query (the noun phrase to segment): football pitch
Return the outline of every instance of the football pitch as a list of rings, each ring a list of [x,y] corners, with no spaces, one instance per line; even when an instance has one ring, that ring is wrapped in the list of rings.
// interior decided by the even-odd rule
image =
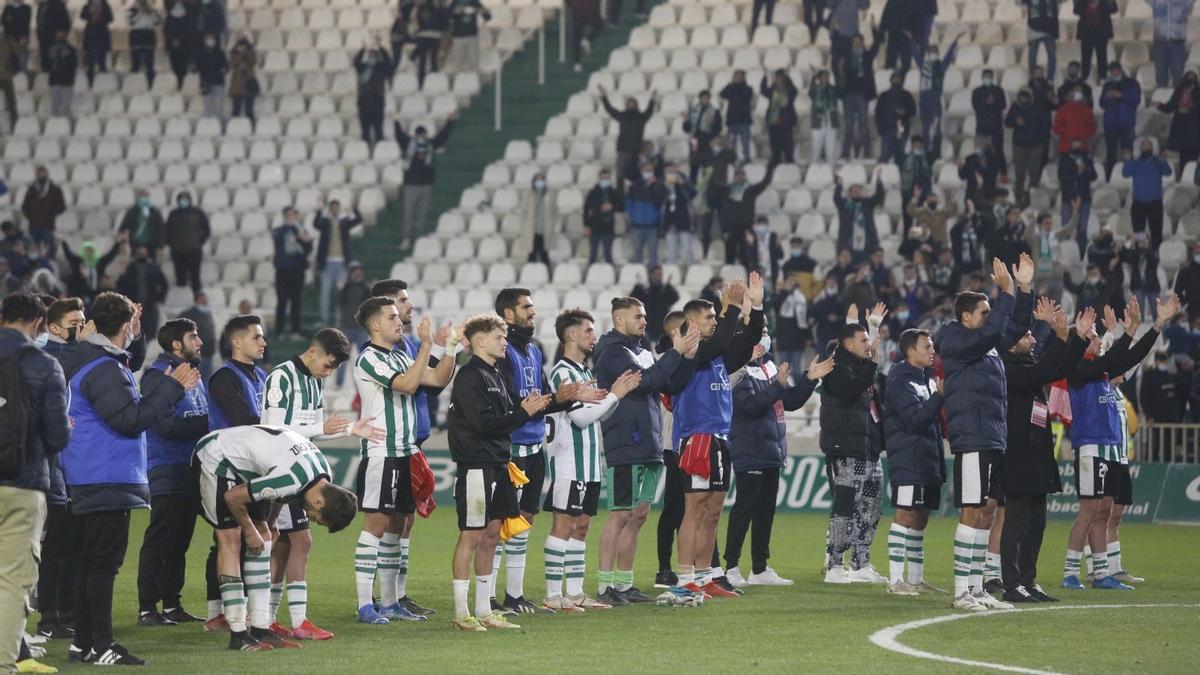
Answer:
[[[781,575],[797,581],[792,587],[752,587],[738,600],[711,600],[698,608],[670,608],[645,605],[574,615],[516,616],[522,630],[469,634],[452,631],[449,563],[456,534],[453,509],[444,505],[414,528],[408,588],[412,598],[439,611],[428,622],[370,626],[355,624],[353,557],[358,524],[334,536],[317,527],[309,574],[309,616],[317,625],[337,633],[331,642],[306,642],[303,649],[253,653],[228,652],[226,635],[205,633],[199,624],[164,627],[137,627],[136,567],[147,511],[135,512],[128,556],[117,582],[114,618],[117,639],[155,671],[181,673],[341,673],[398,670],[422,672],[735,672],[883,672],[913,669],[935,672],[1185,673],[1200,668],[1200,590],[1193,561],[1200,559],[1200,531],[1193,527],[1140,524],[1123,525],[1121,541],[1126,568],[1148,580],[1132,592],[1058,589],[1069,520],[1051,520],[1042,551],[1039,579],[1048,592],[1064,601],[1015,611],[972,614],[949,609],[949,594],[895,597],[876,585],[826,585],[819,580],[826,519],[817,515],[781,514],[776,517],[771,564]],[[934,518],[927,531],[926,578],[937,587],[951,588],[953,521]],[[193,614],[205,614],[203,565],[212,531],[199,521],[191,550],[184,604]],[[527,598],[540,602],[544,585],[541,549],[550,519],[540,516],[531,535],[525,585]],[[655,511],[641,533],[635,583],[649,594],[656,564],[654,541]],[[588,547],[586,592],[595,596],[599,535],[605,512],[595,519]],[[875,540],[873,559],[880,572],[887,572],[886,517]],[[66,667],[66,641],[49,641],[45,664]],[[288,626],[285,601],[279,620]]]

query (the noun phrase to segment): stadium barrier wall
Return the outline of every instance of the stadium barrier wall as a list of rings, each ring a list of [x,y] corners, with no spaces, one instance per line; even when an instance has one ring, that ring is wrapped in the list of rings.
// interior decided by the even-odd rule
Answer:
[[[1200,525],[1200,466],[1187,464],[1133,463],[1130,468],[1134,486],[1134,504],[1127,509],[1124,518],[1127,522],[1168,522]],[[786,466],[781,475],[778,502],[778,512],[828,513],[831,501],[823,456],[788,456]],[[453,507],[454,464],[446,450],[431,449],[425,453],[435,476],[435,499],[441,507]],[[1073,518],[1079,507],[1074,488],[1074,470],[1071,462],[1058,462],[1064,491],[1050,497],[1047,508],[1049,517]],[[324,451],[335,473],[335,482],[353,490],[359,459],[358,452],[352,449],[332,448]],[[951,484],[943,485],[940,514],[954,513]],[[726,500],[726,505],[732,505],[736,495],[736,480]],[[661,504],[663,483],[660,479],[654,507]],[[892,512],[885,493],[884,513]],[[947,476],[952,475],[951,459],[947,459]],[[887,460],[883,460],[886,482]]]

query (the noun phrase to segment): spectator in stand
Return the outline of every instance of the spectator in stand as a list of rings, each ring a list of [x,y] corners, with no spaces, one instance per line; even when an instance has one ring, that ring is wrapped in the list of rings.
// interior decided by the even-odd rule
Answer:
[[[877,247],[871,250],[869,262],[871,281],[877,296],[881,298],[889,298],[895,290],[891,269],[885,262],[883,248]]]
[[[734,70],[732,81],[721,90],[718,96],[726,102],[725,115],[725,122],[731,141],[731,149],[736,149],[737,140],[741,142],[741,161],[745,163],[751,161],[751,134],[754,90],[746,83],[746,74],[743,69]]]
[[[914,98],[903,86],[903,75],[894,72],[890,78],[890,88],[884,91],[877,99],[874,113],[876,129],[880,139],[880,162],[898,161],[903,152],[905,142],[911,132],[912,119],[916,114],[916,106]]]
[[[600,8],[601,0],[567,0],[567,6],[571,9],[572,37],[573,71],[577,73],[582,72],[581,52],[591,53],[592,44],[600,35],[603,25]]]
[[[18,292],[22,289],[24,282],[12,274],[10,269],[10,265],[6,257],[0,257],[0,300],[7,297],[12,294]]]
[[[1061,211],[1062,222],[1067,223],[1076,215],[1076,231],[1075,236],[1081,258],[1084,254],[1087,243],[1087,233],[1091,202],[1091,185],[1097,178],[1093,160],[1088,155],[1083,141],[1075,138],[1070,148],[1070,152],[1059,156],[1058,165],[1058,179],[1060,187]]]
[[[149,193],[145,188],[139,188],[136,193],[136,202],[124,214],[118,228],[118,234],[124,234],[131,248],[139,246],[145,246],[153,256],[157,257],[158,250],[164,243],[164,220],[160,210],[152,205]]]
[[[1169,81],[1171,86],[1177,87],[1181,82],[1187,57],[1187,43],[1189,18],[1194,7],[1195,0],[1150,0],[1153,16],[1153,43],[1151,51],[1151,57],[1155,67],[1156,88],[1165,88]]]
[[[663,204],[662,229],[665,234],[668,262],[674,264],[692,265],[693,259],[693,221],[690,205],[696,194],[695,189],[678,167],[673,164],[667,167],[665,178],[666,193]]]
[[[832,351],[830,343],[835,340],[838,332],[845,321],[845,303],[843,302],[838,279],[828,275],[825,280],[823,289],[815,297],[812,305],[811,314],[815,335],[814,348],[818,356],[824,356]]]
[[[1045,48],[1047,59],[1046,71],[1052,80],[1056,72],[1056,43],[1059,36],[1059,6],[1057,0],[1022,0],[1027,23],[1028,57],[1031,74],[1037,66],[1039,46]]]
[[[28,80],[28,90],[32,90],[34,83],[34,72],[29,63],[29,49],[32,20],[32,8],[23,0],[9,0],[0,14],[0,26],[5,36],[13,41],[15,62],[13,66],[13,73],[25,72]]]
[[[752,263],[752,253],[747,246],[747,237],[756,219],[756,200],[770,184],[774,174],[775,164],[770,164],[762,181],[750,185],[744,168],[735,169],[733,180],[730,184],[719,189],[720,204],[719,219],[725,242],[725,264],[741,263],[749,269],[755,267]]]
[[[727,143],[724,139],[716,138],[713,142],[711,163],[702,170],[700,180],[696,187],[699,197],[695,212],[699,217],[699,231],[702,249],[702,258],[707,258],[716,222],[720,212],[722,201],[732,168],[736,163],[732,138]]]
[[[952,42],[944,57],[939,58],[939,46],[930,42],[925,50],[916,52],[915,56],[920,73],[918,99],[918,109],[922,124],[923,134],[926,138],[942,137],[942,98],[944,91],[944,81],[946,72],[956,59],[958,43],[962,36],[960,33]]]
[[[480,48],[479,25],[481,19],[486,22],[491,20],[491,13],[477,0],[453,0],[448,9],[452,42],[446,57],[446,67],[454,73],[477,72],[480,67]]]
[[[869,8],[869,0],[827,0],[830,11],[824,22],[830,33],[831,39],[831,59],[832,71],[841,72],[841,62],[850,56],[852,49],[852,43],[855,37],[861,34],[860,23],[860,15]]]
[[[827,26],[825,19],[826,0],[803,0],[803,19],[805,24],[809,31],[810,39],[815,43],[819,29]]]
[[[789,240],[788,258],[783,262],[782,268],[785,283],[789,277],[795,281],[799,290],[805,294],[806,298],[814,296],[820,289],[820,283],[815,276],[817,264],[815,260],[809,256],[807,243],[800,236],[792,236]]]
[[[690,107],[682,128],[689,136],[690,159],[689,178],[695,184],[701,166],[709,160],[710,142],[720,134],[722,127],[722,119],[719,109],[712,104],[710,91],[705,90],[700,93],[696,102]]]
[[[1107,50],[1109,40],[1114,36],[1112,16],[1119,10],[1115,0],[1073,0],[1074,13],[1078,18],[1076,37],[1080,40],[1082,56],[1082,79],[1087,81],[1091,72],[1091,62],[1093,53],[1095,58],[1097,78],[1101,78],[1109,70]]]
[[[966,274],[979,272],[983,267],[983,243],[988,236],[988,232],[980,213],[976,210],[973,200],[966,200],[964,213],[960,217],[957,223],[951,228],[950,239],[953,258],[960,272]]]
[[[667,314],[680,298],[679,293],[671,283],[671,278],[664,279],[663,270],[660,265],[655,264],[650,267],[649,278],[647,283],[638,282],[632,290],[630,295],[642,302],[646,312],[646,337],[653,343],[657,341],[663,330],[663,323]]]
[[[1137,233],[1120,248],[1119,256],[1122,263],[1130,268],[1129,291],[1139,300],[1139,306],[1147,309],[1156,307],[1162,289],[1158,274],[1158,252],[1150,249],[1148,236],[1144,233]]]
[[[47,73],[50,93],[50,111],[52,116],[73,118],[74,86],[79,63],[78,52],[68,41],[68,31],[62,30],[46,45],[42,62],[43,68]]]
[[[39,62],[43,72],[52,72],[49,55],[50,46],[55,42],[59,34],[69,35],[72,27],[72,23],[68,9],[64,0],[40,0],[37,5],[36,16],[37,34],[39,49]]]
[[[171,69],[176,78],[177,89],[181,90],[191,62],[193,45],[199,42],[194,18],[189,16],[187,3],[181,1],[175,3],[167,10],[163,25],[164,45],[168,54]]]
[[[412,59],[417,63],[419,87],[423,88],[424,81],[428,72],[438,72],[438,54],[447,22],[446,11],[436,0],[425,0],[418,5],[416,12],[417,30],[415,38],[416,46],[412,54]]]
[[[1180,268],[1176,276],[1173,287],[1174,292],[1180,297],[1182,305],[1187,309],[1188,319],[1193,321],[1200,316],[1200,242],[1192,244],[1190,260]]]
[[[390,31],[390,37],[392,60],[392,71],[390,75],[390,80],[394,80],[395,74],[403,60],[403,50],[405,45],[415,42],[410,32],[412,19],[416,4],[413,0],[399,0],[395,18]],[[343,372],[339,368],[339,373]]]
[[[196,67],[200,81],[200,90],[203,97],[203,113],[205,117],[212,117],[224,121],[224,105],[226,89],[226,77],[229,67],[229,63],[224,51],[220,48],[217,33],[205,33],[203,46],[196,56]]]
[[[112,49],[112,39],[109,27],[113,20],[113,13],[106,0],[87,0],[79,16],[84,23],[82,43],[85,57],[85,66],[89,87],[93,86],[96,71],[108,73],[108,56]]]
[[[1004,90],[995,83],[994,72],[990,69],[985,69],[982,74],[982,83],[972,93],[972,105],[976,118],[976,144],[978,145],[981,137],[989,138],[991,147],[995,150],[1000,174],[1007,176],[1007,162],[1004,152],[1005,141],[1004,126],[1004,118],[1007,105],[1007,99]]]
[[[925,139],[918,135],[911,138],[909,151],[905,152],[902,146],[896,148],[896,163],[899,169],[902,204],[907,204],[918,189],[927,194],[932,191],[932,171],[937,152],[926,149]],[[911,223],[911,219],[905,211],[903,221],[906,229]],[[933,144],[935,148],[940,145],[940,138],[935,138]],[[897,227],[893,222],[893,233]]]
[[[1167,148],[1178,153],[1177,178],[1181,180],[1184,168],[1189,162],[1193,162],[1200,158],[1200,85],[1197,81],[1196,71],[1189,71],[1184,75],[1183,80],[1166,103],[1159,105],[1159,110],[1164,113],[1173,113],[1172,117]]]
[[[838,96],[836,88],[830,83],[828,71],[820,70],[815,75],[809,87],[811,136],[812,144],[812,163],[824,162],[829,163],[836,161],[837,129],[840,123],[838,109]],[[794,101],[794,95],[776,97],[777,88],[772,88],[771,99],[772,106],[768,108],[767,120],[773,162],[782,162],[793,150],[792,130],[796,124],[796,117],[793,105],[784,100]],[[778,99],[779,105],[775,115],[776,124],[771,126],[772,109]]]
[[[1043,280],[1055,274],[1055,268],[1062,264],[1061,242],[1068,240],[1076,234],[1076,221],[1079,210],[1080,198],[1066,202],[1071,209],[1068,218],[1056,231],[1052,215],[1048,212],[1039,213],[1036,227],[1028,229],[1026,233],[1026,244],[1029,248],[1035,263],[1035,274],[1037,279]]]
[[[1090,262],[1086,267],[1085,279],[1078,283],[1074,282],[1069,272],[1064,272],[1063,281],[1064,288],[1075,296],[1076,304],[1076,309],[1090,308],[1099,311],[1113,299],[1114,292],[1120,292],[1120,283],[1118,278],[1111,274],[1106,278],[1100,267]],[[1111,279],[1118,279],[1115,284]]]
[[[933,293],[929,285],[920,278],[917,265],[911,263],[903,265],[903,278],[894,293],[894,297],[890,303],[895,309],[895,321],[903,328],[913,327],[918,319],[923,316],[933,305]]]
[[[599,89],[602,103],[606,112],[618,122],[619,128],[616,144],[616,161],[615,170],[618,177],[624,177],[628,164],[640,150],[643,142],[645,125],[655,110],[655,96],[653,91],[644,111],[640,109],[636,99],[630,97],[625,100],[625,110],[619,111],[610,104],[607,98],[607,92],[602,85]]]
[[[653,165],[645,163],[640,166],[640,173],[631,183],[626,192],[625,210],[629,219],[633,251],[630,261],[636,263],[644,263],[650,266],[658,265],[658,245],[662,206],[666,198],[666,190],[655,173]]]
[[[845,116],[842,143],[842,158],[866,158],[872,155],[868,116],[868,102],[876,97],[873,63],[881,45],[879,28],[873,28],[873,44],[869,50],[865,45],[865,37],[856,34],[851,44],[850,52],[840,62],[841,68],[835,68]]]
[[[1069,61],[1067,72],[1062,82],[1057,89],[1057,99],[1060,101],[1070,101],[1071,93],[1074,89],[1079,89],[1084,94],[1084,102],[1090,107],[1094,107],[1094,102],[1092,89],[1087,83],[1085,79],[1081,77],[1081,69],[1078,61]]]
[[[760,85],[760,94],[768,99],[768,106],[765,118],[771,155],[770,162],[774,164],[783,163],[794,163],[794,131],[797,124],[795,105],[798,90],[786,72],[782,69],[774,71],[769,84],[765,73]],[[826,76],[825,84],[829,83]]]
[[[527,262],[541,262],[549,268],[550,264],[549,250],[556,248],[560,225],[557,209],[557,191],[548,190],[545,173],[538,173],[532,176],[530,190],[524,193],[520,208],[523,236],[516,248],[521,256],[528,249]]]
[[[616,213],[624,208],[618,189],[613,185],[611,171],[605,167],[599,171],[597,184],[593,186],[586,196],[583,208],[583,220],[585,232],[589,239],[589,265],[595,263],[601,250],[603,251],[604,261],[611,265],[613,261],[612,248],[615,235],[615,221]]]
[[[746,246],[748,250],[746,256],[750,261],[748,269],[759,270],[769,287],[774,288],[777,282],[779,274],[779,264],[783,257],[784,253],[777,233],[771,230],[768,218],[762,215],[758,215],[746,240]]]
[[[28,224],[28,234],[34,240],[48,247],[52,256],[55,250],[56,219],[67,209],[62,190],[57,184],[50,180],[46,166],[39,165],[35,170],[35,180],[26,192],[22,204],[22,213]]]
[[[870,264],[866,261],[858,264],[855,274],[847,279],[847,283],[841,294],[841,299],[848,307],[852,305],[871,306],[880,301],[872,277]]]
[[[1014,173],[1013,186],[1016,203],[1026,207],[1030,203],[1030,189],[1039,186],[1045,143],[1042,137],[1045,132],[1038,127],[1042,114],[1029,89],[1021,89],[1018,94],[1016,103],[1009,109],[1005,119],[1005,126],[1012,128],[1013,163]]]
[[[640,151],[623,167],[622,176],[624,181],[631,182],[636,180],[643,164],[650,163],[654,168],[654,173],[661,182],[664,178],[664,161],[661,149],[657,148],[653,141],[645,140],[642,144]]]
[[[1047,162],[1049,145],[1054,112],[1059,106],[1061,101],[1057,96],[1053,83],[1047,77],[1043,68],[1039,66],[1033,69],[1033,75],[1028,84],[1039,113],[1038,126],[1041,134],[1045,139],[1046,154],[1042,158],[1043,165]]]
[[[372,146],[383,139],[383,126],[386,89],[393,71],[392,59],[382,47],[381,39],[375,36],[370,47],[360,49],[354,58],[354,65],[357,75],[358,84],[357,103],[362,140]]]
[[[838,251],[834,264],[827,272],[826,277],[832,277],[837,281],[839,293],[845,287],[847,278],[852,276],[856,271],[856,266],[853,261],[852,254],[849,248],[841,247]]]
[[[996,150],[992,147],[990,137],[984,136],[978,139],[978,144],[974,151],[963,160],[959,168],[959,176],[965,183],[965,198],[973,200],[977,203],[991,203],[994,197],[1000,172],[1000,161]]]
[[[202,381],[207,382],[213,372],[213,359],[217,351],[218,342],[215,330],[215,323],[207,292],[199,291],[194,294],[194,301],[192,306],[180,313],[179,318],[187,319],[195,323],[197,334],[202,342],[202,346],[199,356],[199,367],[202,377]]]
[[[1182,422],[1182,415],[1187,393],[1176,390],[1176,379],[1170,371],[1170,362],[1168,353],[1160,350],[1154,354],[1153,368],[1147,368],[1143,374],[1140,400],[1144,423],[1151,424],[1159,423],[1174,424]]]
[[[135,255],[117,281],[116,290],[141,307],[142,329],[149,340],[156,336],[159,323],[159,304],[165,301],[169,287],[165,276],[146,246],[139,244],[131,247]]]
[[[1084,92],[1077,87],[1070,92],[1070,98],[1062,103],[1054,115],[1053,130],[1058,137],[1057,151],[1059,155],[1069,153],[1074,142],[1079,141],[1083,143],[1085,150],[1090,147],[1091,139],[1095,136],[1097,129],[1095,114],[1092,106],[1086,102]]]
[[[157,43],[157,31],[162,22],[162,17],[150,4],[149,0],[137,0],[129,10],[129,42],[132,73],[140,72],[144,67],[149,88],[152,88],[155,75],[155,54]]]
[[[18,118],[18,114],[13,80],[19,68],[18,53],[18,46],[16,40],[6,34],[0,37],[0,89],[3,93],[10,123],[10,132],[15,126]]]
[[[874,211],[884,203],[885,191],[881,177],[881,167],[877,165],[874,172],[875,192],[870,198],[863,196],[863,187],[857,184],[849,186],[849,199],[843,198],[843,184],[840,169],[835,175],[834,203],[838,211],[838,223],[837,245],[839,249],[850,249],[854,254],[854,258],[861,259],[865,251],[873,250],[878,247],[879,240],[875,224]]]
[[[913,53],[914,29],[921,17],[913,10],[912,3],[901,0],[886,0],[879,25],[887,44],[884,67],[903,77],[911,67]]]
[[[254,45],[246,34],[241,34],[229,54],[229,94],[232,100],[232,116],[237,117],[244,114],[254,126],[256,121],[254,109],[256,97],[261,93],[261,86],[256,74],[259,63],[259,57]]]
[[[5,460],[21,458],[22,464],[13,475],[6,475],[0,486],[0,564],[6,572],[0,592],[0,668],[6,672],[18,672],[17,663],[26,625],[28,599],[38,580],[38,569],[42,548],[41,540],[47,512],[47,495],[52,489],[48,465],[67,444],[71,426],[68,418],[66,386],[62,370],[54,358],[35,348],[34,341],[42,331],[46,310],[36,297],[25,293],[6,297],[0,307],[3,317],[0,326],[0,355],[7,359],[23,350],[29,353],[15,364],[20,383],[9,383],[10,389],[24,393],[27,409],[25,445]]]
[[[435,176],[434,166],[435,152],[447,142],[457,116],[457,112],[451,112],[441,130],[430,139],[425,126],[417,126],[412,136],[405,132],[398,118],[394,123],[394,136],[405,156],[407,166],[404,177],[404,207],[401,237],[401,249],[411,249],[413,238],[424,234]]]
[[[752,10],[751,34],[752,36],[759,23],[760,15],[765,8],[764,25],[773,25],[773,16],[776,0],[754,0]]]
[[[918,226],[924,229],[934,241],[937,248],[947,245],[949,241],[949,222],[957,217],[958,210],[957,203],[952,199],[941,207],[938,195],[932,192],[926,193],[921,186],[916,186],[913,191],[911,200],[907,202],[906,214],[914,226]]]
[[[284,222],[272,230],[274,253],[275,280],[277,299],[275,329],[282,337],[289,308],[291,337],[297,340],[301,339],[301,302],[308,259],[313,247],[313,236],[302,224],[297,210],[290,206],[283,209]]]
[[[1149,138],[1141,140],[1140,155],[1135,159],[1129,151],[1122,166],[1123,177],[1132,179],[1133,186],[1131,196],[1130,209],[1133,232],[1143,232],[1149,228],[1151,247],[1157,250],[1162,241],[1163,217],[1163,179],[1172,176],[1172,170],[1167,160],[1165,149],[1159,157],[1153,155],[1154,145]]]
[[[176,196],[177,206],[169,213],[165,226],[165,242],[169,249],[175,272],[175,280],[176,286],[190,285],[194,293],[198,293],[202,286],[200,276],[204,247],[211,235],[209,220],[205,212],[195,205],[189,192],[183,191]]]
[[[780,291],[773,294],[776,317],[775,353],[779,360],[790,364],[794,368],[802,364],[804,353],[811,340],[808,298],[801,289],[796,276],[785,274]]]
[[[1110,64],[1108,71],[1109,77],[1101,89],[1100,105],[1103,110],[1103,127],[1106,151],[1105,160],[1105,176],[1111,178],[1113,167],[1127,151],[1132,150],[1137,111],[1140,106],[1142,98],[1142,90],[1137,80],[1126,75],[1120,63],[1115,61]]]
[[[317,246],[316,261],[316,270],[320,277],[319,308],[320,326],[340,325],[340,318],[336,313],[341,308],[334,308],[335,314],[331,320],[330,310],[335,290],[345,282],[348,263],[354,259],[351,246],[352,236],[364,222],[357,208],[353,208],[349,213],[343,214],[339,200],[331,200],[327,208],[318,212],[313,222],[313,228],[320,236]]]
[[[81,244],[80,253],[76,255],[61,235],[55,234],[62,246],[63,254],[67,262],[67,269],[63,275],[68,296],[81,298],[88,306],[102,287],[112,287],[111,279],[107,275],[107,268],[120,254],[124,238],[118,238],[106,253],[101,256],[94,243],[86,241]]]

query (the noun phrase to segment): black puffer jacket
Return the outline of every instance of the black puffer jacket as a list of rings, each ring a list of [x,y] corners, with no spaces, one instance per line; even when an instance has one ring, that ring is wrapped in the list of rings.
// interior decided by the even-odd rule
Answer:
[[[21,358],[20,367],[23,387],[29,414],[25,469],[12,481],[0,481],[0,485],[48,492],[51,488],[48,458],[57,454],[66,446],[69,439],[66,386],[62,369],[54,358],[39,350],[30,352]],[[23,348],[36,349],[30,339],[21,332],[7,328],[0,328],[0,358],[6,357]]]
[[[839,345],[834,353],[835,367],[822,381],[821,390],[820,424],[821,428],[819,440],[821,450],[827,457],[850,457],[874,460],[882,450],[881,424],[872,417],[871,407],[876,406],[877,416],[879,412],[875,383],[876,363],[869,359],[862,359],[852,354]]]

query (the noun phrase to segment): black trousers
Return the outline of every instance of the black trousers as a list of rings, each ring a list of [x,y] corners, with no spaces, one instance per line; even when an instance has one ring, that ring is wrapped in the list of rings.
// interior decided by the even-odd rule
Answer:
[[[753,4],[751,30],[756,29],[759,23],[760,14],[765,8],[765,25],[769,25],[773,24],[773,16],[776,0],[754,0]]]
[[[167,51],[171,69],[175,76],[177,81],[177,88],[181,89],[187,74],[190,62],[188,48],[183,47],[169,50]]]
[[[673,569],[671,562],[675,536],[682,522],[684,509],[684,476],[678,467],[679,457],[678,453],[668,450],[663,452],[663,459],[665,466],[665,479],[662,508],[657,527],[657,548],[660,571]]]
[[[427,72],[438,72],[438,51],[440,47],[440,38],[417,37],[415,41],[416,46],[411,57],[417,64],[419,87],[423,86]]]
[[[358,109],[361,133],[363,141],[370,145],[383,140],[383,127],[385,103],[383,99],[375,96],[359,96],[358,101]]]
[[[1029,589],[1036,583],[1036,567],[1045,529],[1047,500],[1046,495],[1007,497],[1005,516],[1001,537],[1001,574],[1005,589],[1012,592],[1019,585]]]
[[[130,510],[122,510],[78,515],[80,540],[79,571],[75,592],[76,615],[74,644],[85,652],[92,648],[102,651],[113,643],[112,612],[114,583],[127,551],[130,522]]]
[[[532,249],[528,257],[528,262],[541,262],[549,267],[550,262],[547,251],[545,247],[545,236],[541,234],[535,234],[533,237]]]
[[[75,602],[74,592],[78,573],[79,522],[64,505],[48,505],[38,580],[38,608],[44,622],[56,620],[66,623],[73,621]]]
[[[171,255],[175,272],[176,286],[190,285],[193,291],[198,293],[202,287],[200,277],[200,272],[203,256],[203,250],[187,251],[180,251],[172,250]]]
[[[138,49],[131,49],[130,53],[131,57],[131,72],[137,73],[144,68],[149,85],[152,87],[155,75],[155,49]]]
[[[602,21],[598,13],[582,13],[573,11],[571,15],[572,32],[571,36],[572,44],[573,63],[577,64],[581,63],[582,40],[586,39],[593,42],[599,37],[602,26]]]
[[[285,323],[285,317],[289,317],[290,308],[290,330],[295,333],[299,333],[301,324],[301,303],[304,284],[304,270],[286,270],[276,269],[276,278],[277,305],[276,312],[276,331],[283,332]]]
[[[1162,241],[1163,231],[1163,204],[1161,200],[1153,201],[1138,201],[1134,200],[1131,204],[1131,214],[1132,228],[1135,233],[1145,232],[1148,227],[1150,233],[1151,249],[1157,250]]]
[[[776,507],[780,469],[773,468],[756,471],[735,472],[737,491],[735,501],[730,513],[726,539],[725,560],[727,569],[738,566],[742,547],[748,530],[751,535],[752,572],[757,574],[765,572],[770,554],[769,545]]]
[[[1087,80],[1091,72],[1091,61],[1093,52],[1098,75],[1103,78],[1108,71],[1108,63],[1107,52],[1108,40],[1085,37],[1080,37],[1081,47],[1081,79]]]
[[[196,496],[189,493],[156,495],[151,498],[151,518],[145,533],[139,557],[138,580],[139,604],[141,611],[154,611],[161,600],[163,610],[179,607],[181,594],[185,582],[186,555],[194,530],[196,518]]]
[[[1133,128],[1110,131],[1104,131],[1106,154],[1104,161],[1106,178],[1111,177],[1113,168],[1122,156],[1124,150],[1132,150],[1133,138]]]
[[[794,152],[793,127],[781,125],[768,125],[770,153],[771,153],[770,162],[774,164],[785,163],[794,163]]]

